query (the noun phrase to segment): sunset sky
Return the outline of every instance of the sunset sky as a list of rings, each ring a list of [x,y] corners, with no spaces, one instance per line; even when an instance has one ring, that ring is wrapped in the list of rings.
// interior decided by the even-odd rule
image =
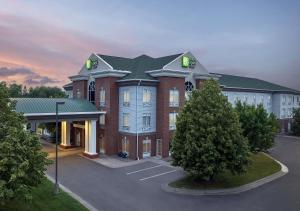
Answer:
[[[141,54],[146,54],[154,57],[183,52],[191,51],[206,68],[211,72],[234,74],[259,78],[300,90],[300,1],[252,0],[237,1],[223,0],[190,1],[160,0],[124,0],[94,1],[90,0],[30,1],[0,0],[0,79],[10,83],[15,82],[35,86],[41,85],[54,86],[61,86],[69,81],[68,76],[77,74],[87,57],[93,52],[128,57],[135,57]]]

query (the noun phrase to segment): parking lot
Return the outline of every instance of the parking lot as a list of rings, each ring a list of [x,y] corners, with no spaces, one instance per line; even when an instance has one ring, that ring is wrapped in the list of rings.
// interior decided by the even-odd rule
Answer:
[[[125,210],[140,211],[173,210],[171,211],[192,210],[203,210],[207,211],[222,210],[238,211],[243,210],[271,210],[278,211],[285,210],[298,211],[300,206],[299,198],[300,190],[299,182],[300,172],[300,164],[299,160],[300,154],[300,144],[299,140],[283,137],[276,137],[276,145],[271,151],[271,155],[282,162],[287,165],[290,171],[287,175],[277,180],[255,189],[240,194],[223,196],[204,196],[200,197],[179,195],[168,193],[161,190],[161,185],[177,179],[184,175],[182,171],[165,163],[161,163],[151,160],[139,163],[135,165],[119,168],[109,168],[98,163],[84,158],[77,155],[66,156],[59,159],[59,182],[65,186],[95,207],[100,210],[112,210],[121,211]],[[47,172],[53,178],[55,174],[55,165],[50,165]]]
[[[179,169],[172,166],[161,163],[157,163],[149,161],[143,163],[127,167],[120,169],[125,175],[131,179],[136,181],[145,183],[146,182],[150,182],[163,183],[175,178],[183,176],[183,171]]]

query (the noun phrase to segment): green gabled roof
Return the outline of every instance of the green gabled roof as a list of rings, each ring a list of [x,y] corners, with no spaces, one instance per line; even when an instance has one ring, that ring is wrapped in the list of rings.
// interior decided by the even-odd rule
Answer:
[[[16,111],[21,113],[28,114],[36,114],[40,113],[47,114],[52,114],[56,112],[56,102],[65,102],[65,104],[63,105],[59,105],[59,112],[61,113],[92,112],[98,112],[97,108],[91,103],[90,102],[86,100],[82,100],[66,98],[13,98],[11,99],[16,101]]]
[[[225,87],[226,88],[254,89],[257,90],[263,90],[271,92],[287,92],[296,93],[300,94],[300,92],[296,90],[282,86],[259,79],[232,75],[222,74],[215,73],[215,74],[220,75],[219,81],[220,85]]]
[[[168,56],[155,58],[146,55],[142,55],[135,58],[128,58],[120,57],[105,55],[98,54],[98,55],[115,69],[118,70],[126,70],[132,72],[120,79],[122,80],[139,79],[153,80],[157,80],[154,78],[145,72],[145,71],[162,69],[165,65],[176,59],[179,56],[183,54],[181,52],[180,54],[176,54]]]

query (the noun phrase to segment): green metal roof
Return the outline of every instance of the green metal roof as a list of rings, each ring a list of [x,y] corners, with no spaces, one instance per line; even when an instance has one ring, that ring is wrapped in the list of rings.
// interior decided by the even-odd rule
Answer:
[[[214,73],[221,76],[219,79],[219,83],[226,88],[235,88],[257,90],[263,90],[271,92],[288,92],[300,94],[300,91],[299,91],[289,88],[272,83],[262,80],[254,78],[230,75]]]
[[[135,58],[128,58],[120,57],[105,55],[98,54],[101,58],[111,65],[114,69],[119,70],[124,70],[131,71],[131,73],[125,76],[120,80],[140,79],[155,80],[157,80],[145,72],[151,70],[156,70],[164,68],[162,67],[164,66],[172,61],[182,54],[181,52],[180,54],[176,54],[168,56],[155,58],[146,55],[142,55]]]
[[[52,114],[56,112],[56,102],[65,102],[65,104],[63,105],[59,105],[59,112],[62,113],[97,113],[99,112],[95,106],[93,104],[86,100],[73,99],[67,98],[13,98],[11,99],[16,101],[16,111],[21,113],[28,114]]]

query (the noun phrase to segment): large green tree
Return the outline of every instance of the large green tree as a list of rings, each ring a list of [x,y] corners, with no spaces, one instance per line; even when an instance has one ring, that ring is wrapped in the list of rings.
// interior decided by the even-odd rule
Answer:
[[[1,82],[0,85],[0,156],[0,203],[4,203],[7,201],[14,199],[29,199],[31,196],[30,192],[31,188],[40,184],[44,176],[44,171],[46,170],[46,166],[50,161],[46,158],[47,154],[41,151],[42,146],[37,136],[28,132],[23,129],[25,122],[24,118],[21,114],[14,112],[15,102],[11,101],[9,97],[9,93],[5,83]]]
[[[30,88],[28,92],[25,96],[25,97],[40,98],[64,98],[68,97],[66,95],[60,88],[56,87],[52,87],[40,86],[41,87]]]
[[[300,107],[298,108],[293,110],[293,121],[291,126],[291,130],[294,135],[299,136],[300,136]]]
[[[258,106],[243,104],[239,101],[236,106],[235,109],[239,115],[239,119],[241,123],[243,131],[243,135],[248,139],[251,151],[254,152],[261,151],[265,151],[274,145],[274,140],[275,136],[278,131],[278,122],[275,115],[272,113],[268,114],[264,108],[262,104],[258,105]]]
[[[247,140],[243,137],[240,122],[239,124],[238,116],[225,96],[221,92],[219,85],[215,80],[209,80],[204,83],[203,89],[193,91],[190,97],[177,117],[175,134],[171,146],[171,153],[173,160],[173,165],[180,166],[191,175],[206,180],[210,180],[227,169],[233,173],[241,173],[245,171],[249,161],[249,152]]]

